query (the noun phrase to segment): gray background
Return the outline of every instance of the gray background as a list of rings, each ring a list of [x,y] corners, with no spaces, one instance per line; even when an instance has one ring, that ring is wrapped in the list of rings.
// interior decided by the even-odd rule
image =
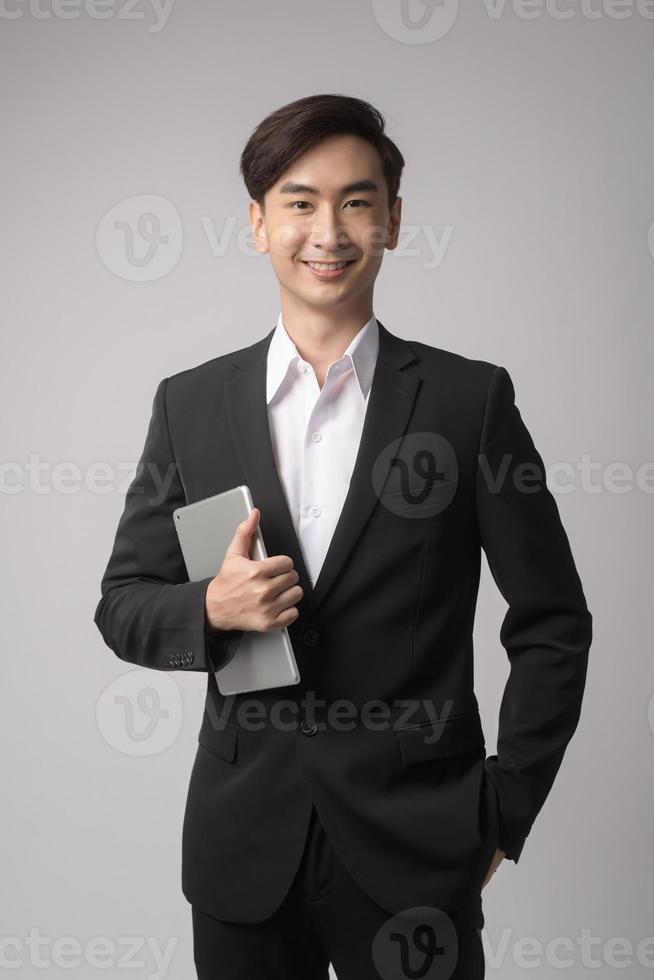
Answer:
[[[402,22],[400,2],[174,3],[166,19],[149,4],[59,8],[16,1],[0,15],[3,155],[2,538],[6,557],[3,587],[1,931],[15,976],[125,976],[126,936],[140,943],[131,977],[157,976],[148,941],[174,945],[168,977],[192,976],[190,908],[181,893],[179,869],[183,807],[203,704],[205,675],[134,670],[107,649],[91,620],[129,477],[142,448],[156,385],[163,377],[260,338],[273,327],[279,310],[277,285],[267,259],[246,246],[248,197],[238,175],[238,156],[252,128],[271,110],[300,96],[331,91],[367,98],[380,108],[407,161],[402,185],[404,245],[385,257],[375,296],[375,314],[396,334],[504,365],[514,378],[517,404],[548,467],[568,466],[551,481],[596,626],[581,724],[518,865],[505,861],[484,891],[487,976],[522,977],[520,942],[530,938],[531,977],[561,977],[555,956],[569,955],[568,976],[594,975],[580,944],[590,935],[592,959],[609,976],[644,977],[653,970],[654,936],[651,827],[654,712],[651,662],[652,520],[652,305],[654,288],[654,170],[652,124],[654,5],[597,0],[530,3],[409,4],[414,27]],[[484,564],[476,627],[476,682],[489,753],[495,751],[498,707],[509,666],[497,634],[506,608]],[[84,946],[96,936],[115,946],[102,970],[83,948],[78,966],[63,966],[66,936]],[[147,211],[156,215],[162,240],[151,259],[135,221]],[[27,943],[31,929],[42,937],[42,970]],[[546,950],[555,937],[565,937],[571,952]],[[584,459],[595,466],[589,479],[579,471]]]

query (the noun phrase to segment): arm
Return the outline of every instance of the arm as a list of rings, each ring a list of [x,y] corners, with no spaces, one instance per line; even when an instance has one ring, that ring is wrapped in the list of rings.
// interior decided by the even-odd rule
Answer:
[[[477,472],[476,503],[478,530],[492,576],[509,606],[499,634],[511,664],[499,711],[498,754],[486,758],[486,770],[496,789],[500,811],[499,847],[516,864],[532,825],[550,791],[567,747],[579,721],[592,633],[592,621],[555,500],[546,486],[544,464],[514,402],[514,387],[506,368],[496,367],[490,381],[480,441]]]
[[[172,515],[174,509],[187,503],[170,440],[166,409],[167,378],[158,383],[144,449],[126,496],[124,509],[118,525],[112,552],[101,582],[101,598],[93,618],[106,643],[120,659],[145,667],[199,671],[215,670],[224,664],[230,643],[240,631],[213,630],[206,621],[205,595],[212,578],[189,582]]]

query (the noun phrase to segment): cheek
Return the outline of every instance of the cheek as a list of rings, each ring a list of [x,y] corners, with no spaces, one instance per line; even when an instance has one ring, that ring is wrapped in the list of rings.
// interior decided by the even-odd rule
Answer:
[[[273,261],[286,262],[293,259],[300,249],[303,243],[304,237],[300,229],[290,223],[287,224],[281,223],[268,233],[268,241]]]
[[[381,256],[366,254],[362,256],[359,273],[367,282],[375,279],[379,271],[382,260]]]
[[[361,253],[366,256],[368,262],[379,264],[382,260],[385,249],[390,237],[387,227],[381,220],[372,220],[365,228],[360,230],[358,237],[358,247]]]

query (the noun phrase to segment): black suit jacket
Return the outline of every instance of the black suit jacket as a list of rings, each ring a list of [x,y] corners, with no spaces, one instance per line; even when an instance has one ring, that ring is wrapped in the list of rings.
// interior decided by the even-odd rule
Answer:
[[[451,911],[479,890],[497,845],[515,861],[549,792],[579,719],[593,623],[554,499],[546,487],[543,463],[515,404],[513,383],[505,368],[395,336],[380,323],[380,346],[363,431],[347,497],[314,589],[308,575],[273,458],[265,400],[266,354],[273,331],[255,344],[163,379],[157,388],[145,446],[120,519],[94,619],[106,643],[123,660],[153,669],[207,671],[206,703],[188,793],[182,840],[182,887],[189,901],[210,914],[233,921],[261,921],[273,912],[286,894],[301,857],[312,801],[338,854],[363,889],[389,913],[424,904]],[[228,698],[219,694],[212,669],[225,662],[237,633],[208,633],[203,601],[210,578],[189,583],[171,515],[174,508],[241,484],[249,485],[269,555],[291,555],[304,593],[289,631],[301,674],[300,685]],[[473,681],[473,624],[483,549],[497,586],[509,605],[499,634],[511,666],[499,711],[498,753],[487,757]]]

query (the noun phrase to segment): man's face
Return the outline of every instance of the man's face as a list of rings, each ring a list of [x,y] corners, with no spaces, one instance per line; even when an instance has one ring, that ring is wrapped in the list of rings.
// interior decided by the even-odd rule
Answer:
[[[387,188],[378,153],[371,144],[354,135],[328,136],[297,159],[265,195],[263,211],[255,201],[249,205],[254,241],[259,252],[268,252],[281,289],[298,301],[317,309],[337,307],[342,310],[371,301],[374,283],[382,261],[384,248],[396,248],[400,228],[401,198],[389,210]],[[310,267],[309,262],[328,263],[331,267],[325,271]],[[335,271],[335,263],[348,262],[342,271]]]

